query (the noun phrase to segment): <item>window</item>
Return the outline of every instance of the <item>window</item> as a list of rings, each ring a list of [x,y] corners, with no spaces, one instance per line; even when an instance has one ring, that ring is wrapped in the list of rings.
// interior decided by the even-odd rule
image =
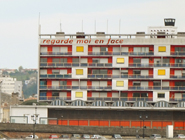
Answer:
[[[158,98],[165,98],[165,93],[158,93]]]
[[[133,97],[148,97],[148,93],[133,93]]]
[[[84,52],[84,47],[82,46],[77,46],[76,48],[76,52]]]
[[[121,93],[121,95],[119,96],[123,97],[127,97],[127,93]]]
[[[41,57],[40,62],[47,62],[47,58],[42,58]]]
[[[158,70],[158,75],[165,75],[165,70],[164,69],[162,70]]]
[[[140,81],[134,81],[133,84],[133,86],[140,86],[141,82],[140,84]]]
[[[161,81],[153,81],[153,86],[161,86]]]
[[[59,70],[52,70],[52,74],[59,74]]]
[[[59,96],[59,92],[52,92],[52,96]]]
[[[94,74],[107,74],[107,69],[99,69],[101,70],[97,69],[93,69],[92,72]]]
[[[75,63],[79,63],[79,58],[74,58],[71,60]]]
[[[166,46],[159,46],[158,48],[158,52],[166,52]]]
[[[108,50],[108,48],[106,47],[100,47],[100,51],[103,52],[107,52]]]
[[[149,51],[149,47],[134,47],[133,52],[137,53],[138,52],[143,52],[148,53]]]
[[[57,63],[62,62],[67,62],[67,58],[53,58],[52,61],[53,62]]]
[[[40,81],[40,85],[47,85],[47,81]]]
[[[133,58],[133,63],[136,64],[140,64],[141,63],[141,59],[139,58]]]
[[[83,75],[83,69],[76,69],[76,75]]]
[[[93,63],[99,63],[101,61],[97,58],[93,58],[92,61],[93,59]]]
[[[136,75],[140,75],[141,73],[141,71],[139,70],[133,70],[133,74]]]
[[[170,63],[170,59],[168,58],[164,58],[163,61],[164,65],[165,63],[169,64]]]
[[[60,86],[65,85],[67,85],[67,81],[59,81]]]
[[[175,52],[185,52],[185,47],[175,47]]]
[[[116,81],[116,85],[117,87],[121,87],[124,86],[124,81]]]
[[[83,92],[76,92],[75,95],[76,98],[82,98],[83,96]]]
[[[117,63],[124,63],[124,58],[117,58]]]

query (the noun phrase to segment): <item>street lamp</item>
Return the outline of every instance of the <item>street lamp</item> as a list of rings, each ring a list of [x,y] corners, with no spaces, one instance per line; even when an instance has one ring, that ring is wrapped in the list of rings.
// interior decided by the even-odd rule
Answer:
[[[35,139],[35,130],[36,122],[38,119],[38,114],[35,114],[31,115],[31,121],[32,119],[34,123],[33,128],[33,139]]]
[[[144,120],[143,121],[143,138],[145,137],[144,134],[144,130],[146,127],[145,125],[144,127],[144,123],[145,119],[148,119],[148,116],[145,116],[145,118],[140,115],[140,119]]]

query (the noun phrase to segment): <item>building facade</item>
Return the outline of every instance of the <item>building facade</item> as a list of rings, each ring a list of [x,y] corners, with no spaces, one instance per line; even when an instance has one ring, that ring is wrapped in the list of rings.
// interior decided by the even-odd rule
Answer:
[[[55,34],[40,35],[39,42],[39,47],[38,90],[38,101],[47,101],[52,103],[53,106],[61,106],[60,115],[56,111],[48,110],[48,117],[61,119],[60,117],[63,112],[68,111],[67,107],[73,110],[77,108],[85,111],[79,111],[87,117],[89,111],[96,111],[98,109],[102,110],[99,115],[94,117],[86,118],[88,121],[88,126],[90,123],[88,119],[91,119],[101,121],[106,121],[106,117],[101,112],[106,112],[106,109],[111,108],[116,109],[111,113],[115,115],[116,110],[125,110],[125,108],[133,113],[131,110],[134,109],[135,115],[142,114],[148,114],[152,115],[156,110],[160,109],[164,111],[172,109],[171,110],[169,114],[180,109],[173,109],[175,107],[184,107],[185,91],[185,68],[185,39],[184,32],[177,32],[177,28],[175,26],[175,19],[165,19],[165,26],[155,27],[148,27],[148,35],[143,32],[138,32],[135,34],[106,34],[103,32],[98,32],[95,34],[86,34],[83,32],[78,32],[75,34],[64,34],[62,31]],[[117,119],[119,125],[124,119],[120,112],[120,118],[108,117],[109,122],[107,126],[110,126],[110,121]],[[66,121],[81,119],[73,115],[66,117]],[[139,119],[137,115],[135,119],[129,120],[129,126],[132,126],[132,121]],[[162,121],[160,113],[156,113],[160,115],[157,117],[159,122]],[[150,110],[150,111],[143,113],[138,113],[138,111],[143,111]],[[154,121],[156,119],[152,117],[150,121]],[[170,121],[174,123],[173,116]],[[180,121],[184,121],[181,117]]]

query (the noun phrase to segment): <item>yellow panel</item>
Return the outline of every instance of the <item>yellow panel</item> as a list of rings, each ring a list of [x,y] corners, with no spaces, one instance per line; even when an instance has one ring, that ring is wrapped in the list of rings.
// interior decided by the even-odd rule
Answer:
[[[84,97],[83,96],[83,92],[76,92],[75,95],[75,97],[80,98]]]
[[[117,58],[117,63],[124,63],[124,58]]]
[[[76,75],[83,75],[83,69],[76,69]]]
[[[117,87],[124,86],[124,81],[117,81],[116,84]]]
[[[164,69],[162,70],[158,70],[158,75],[165,75],[165,70]]]
[[[166,46],[159,46],[158,48],[158,52],[166,52]]]
[[[82,46],[77,46],[76,48],[76,52],[84,52],[84,47]]]

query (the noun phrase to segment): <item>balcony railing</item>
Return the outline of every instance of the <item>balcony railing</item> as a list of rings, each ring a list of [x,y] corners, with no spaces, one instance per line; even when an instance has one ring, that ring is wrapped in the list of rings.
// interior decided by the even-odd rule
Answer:
[[[171,52],[171,55],[185,55],[185,52],[183,51],[178,51],[174,52]]]
[[[97,56],[102,55],[131,55],[142,56],[140,55],[144,56],[147,56],[154,55],[154,52],[120,52],[122,51],[116,52],[112,52],[104,51],[106,52],[101,51],[103,52],[88,52],[88,55],[93,55]]]
[[[45,63],[41,62],[40,65],[40,67],[112,67],[112,63],[53,63],[55,62],[51,63]]]
[[[40,52],[40,55],[53,55],[55,56],[58,55],[56,56],[61,55],[72,55],[72,52]]]
[[[64,75],[60,74],[40,74],[40,78],[71,78],[71,74],[62,74]]]
[[[45,85],[47,86],[43,85],[40,85],[40,90],[50,90],[48,89],[57,90],[62,90],[60,89],[64,90],[79,89],[83,89],[81,90],[85,89],[90,90],[88,89],[95,90],[111,90],[112,88],[112,86],[66,86],[68,85],[64,86],[49,86]]]
[[[143,64],[135,63],[129,63],[129,67],[185,67],[185,64],[177,63],[179,64],[175,64],[163,63],[165,64],[161,63],[156,63],[158,64],[154,63]]]
[[[129,86],[128,89],[131,90],[185,90],[185,86],[177,86],[173,87],[165,86]]]
[[[99,78],[106,78],[104,79],[109,78],[153,78],[153,75],[132,75],[124,74],[126,75],[122,74],[115,75],[105,74],[88,74],[88,78],[96,78],[94,79]]]
[[[183,78],[185,78],[185,76],[181,75],[170,75],[170,78],[178,79]]]

